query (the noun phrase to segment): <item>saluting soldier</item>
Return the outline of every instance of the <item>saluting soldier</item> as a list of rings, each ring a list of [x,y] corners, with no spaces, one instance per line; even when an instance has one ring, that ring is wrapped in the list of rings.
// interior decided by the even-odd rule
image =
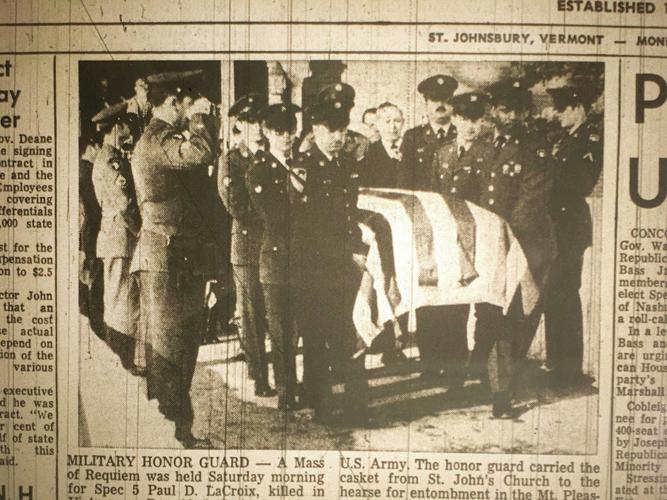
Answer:
[[[97,237],[96,254],[103,262],[104,289],[103,293],[104,313],[104,322],[106,326],[106,339],[112,350],[119,355],[122,365],[131,371],[133,367],[136,327],[139,315],[138,292],[130,274],[130,263],[141,224],[136,200],[132,175],[129,164],[123,154],[123,150],[132,147],[132,132],[131,125],[133,117],[126,112],[127,104],[121,103],[104,108],[91,119],[103,134],[103,144],[95,159],[92,174],[92,181],[101,211],[100,229]]]
[[[275,395],[268,382],[268,365],[265,347],[266,322],[264,304],[259,277],[259,251],[262,235],[262,224],[260,216],[251,204],[250,195],[247,189],[247,176],[258,152],[263,149],[265,140],[260,129],[260,112],[266,104],[266,98],[259,93],[251,93],[240,98],[230,107],[228,115],[236,120],[235,127],[242,137],[239,143],[229,151],[221,165],[218,178],[218,190],[224,205],[233,219],[231,234],[231,261],[236,292],[237,308],[241,321],[241,341],[246,357],[249,375],[255,384],[255,396],[268,397]]]
[[[295,256],[290,244],[291,227],[300,224],[299,213],[306,205],[307,198],[303,193],[306,180],[304,175],[293,172],[292,153],[297,123],[296,114],[300,109],[293,104],[279,103],[267,107],[262,113],[262,130],[269,143],[269,151],[258,151],[248,175],[248,189],[263,223],[263,229],[259,267],[260,280],[262,284],[272,344],[273,366],[278,396],[278,409],[290,411],[297,408],[296,350],[297,344],[294,316],[295,299],[290,281],[298,271],[290,266],[290,258]]]
[[[474,264],[475,258],[475,222],[465,201],[479,203],[479,177],[481,170],[491,165],[494,155],[493,149],[481,136],[488,99],[484,93],[468,92],[453,97],[450,102],[453,108],[452,121],[458,132],[454,141],[438,149],[433,162],[434,168],[433,189],[442,194],[457,224],[459,251],[459,260],[461,272],[460,285],[465,287],[478,277]],[[470,307],[466,304],[430,308],[430,315],[426,317],[432,324],[431,328],[438,334],[429,348],[420,347],[420,355],[428,370],[444,369],[448,376],[449,390],[457,397],[464,384],[468,352],[467,345],[467,324]],[[498,319],[502,316],[502,310],[486,304],[479,304],[476,308],[478,321],[491,317]]]
[[[550,204],[550,213],[554,223],[559,254],[553,264],[552,277],[549,284],[545,313],[545,329],[547,352],[547,364],[554,372],[554,381],[562,386],[588,382],[582,371],[583,355],[583,327],[582,306],[579,293],[584,252],[592,243],[592,218],[586,198],[591,194],[601,174],[603,146],[602,134],[590,120],[589,113],[596,96],[591,89],[582,87],[563,87],[548,90],[553,99],[555,110],[563,130],[561,137],[553,147],[554,165],[554,182]]]
[[[361,237],[358,225],[357,203],[359,175],[356,169],[356,163],[343,152],[350,111],[354,103],[354,90],[349,85],[337,83],[323,89],[309,111],[313,126],[314,146],[298,159],[294,171],[305,174],[306,182],[302,195],[304,203],[303,216],[293,229],[292,250],[298,257],[296,265],[290,268],[290,272],[298,272],[295,285],[298,293],[297,321],[303,337],[304,353],[304,383],[306,403],[314,408],[316,419],[330,421],[337,411],[332,404],[332,384],[344,383],[343,416],[350,421],[364,422],[366,418],[366,382],[363,356],[353,358],[357,345],[352,318],[352,311],[359,278],[354,263],[354,254],[361,251]]]
[[[152,75],[148,77],[150,102],[153,107],[153,116],[134,151],[132,165],[142,223],[142,227],[131,268],[139,274],[142,322],[149,338],[147,377],[149,398],[157,398],[160,411],[169,419],[175,421],[175,437],[187,448],[211,447],[208,440],[195,438],[192,433],[193,411],[189,393],[200,343],[204,290],[200,249],[205,238],[202,234],[206,229],[193,201],[197,194],[186,192],[180,173],[208,167],[213,160],[213,146],[217,134],[210,120],[211,103],[204,97],[198,98],[188,106],[188,100],[182,99],[177,84],[202,72],[200,71]],[[187,131],[181,129],[187,118],[190,126]]]
[[[433,156],[435,151],[456,138],[457,131],[451,122],[452,108],[449,101],[458,86],[458,82],[450,76],[440,74],[425,79],[418,86],[418,90],[423,96],[426,108],[427,123],[415,127],[406,131],[401,146],[402,159],[397,178],[399,188],[417,190],[432,190],[432,176]]]
[[[494,416],[512,416],[509,392],[510,375],[517,364],[522,362],[533,340],[542,312],[541,294],[546,284],[549,268],[555,254],[555,241],[552,224],[548,212],[548,203],[552,186],[552,175],[545,137],[529,133],[523,124],[532,106],[532,94],[522,79],[506,79],[493,84],[488,90],[493,98],[489,115],[494,128],[490,139],[494,152],[494,162],[483,165],[478,174],[479,192],[478,202],[483,207],[498,214],[509,223],[525,254],[530,272],[538,287],[538,303],[529,315],[524,315],[520,292],[516,295],[507,316],[500,319],[500,311],[494,309],[488,314],[479,315],[475,335],[475,348],[470,360],[475,368],[488,361],[491,388],[494,394]]]

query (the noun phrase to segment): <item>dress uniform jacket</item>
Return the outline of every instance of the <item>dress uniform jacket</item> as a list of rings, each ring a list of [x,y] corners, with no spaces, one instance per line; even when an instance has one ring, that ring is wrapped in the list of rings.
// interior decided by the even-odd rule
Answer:
[[[264,344],[266,328],[265,311],[259,272],[259,253],[262,235],[262,224],[258,211],[252,206],[250,193],[248,189],[248,179],[255,157],[246,145],[242,143],[239,146],[229,151],[221,165],[218,180],[218,191],[225,207],[233,219],[231,231],[231,261],[236,289],[237,311],[241,319],[241,336],[242,346],[246,354],[249,376],[260,386],[268,386],[266,354]]]
[[[190,134],[184,134],[171,125],[158,118],[153,118],[135,148],[132,160],[132,165],[142,223],[142,229],[132,267],[132,271],[146,271],[167,272],[174,269],[170,256],[174,253],[168,250],[187,249],[195,258],[197,245],[202,241],[203,214],[198,213],[193,200],[197,193],[189,193],[183,187],[180,173],[199,167],[204,168],[212,161],[213,136],[204,115],[194,115],[189,122]],[[184,263],[194,274],[202,274],[201,263],[196,261]],[[191,257],[182,254],[183,260]]]
[[[138,202],[142,218],[142,228],[132,264],[132,271],[140,271],[141,317],[148,339],[148,397],[158,399],[160,411],[179,426],[192,424],[193,413],[188,393],[196,361],[201,331],[197,324],[197,313],[203,309],[203,267],[196,253],[201,246],[204,214],[197,213],[193,198],[199,194],[187,192],[179,174],[198,168],[205,169],[212,161],[213,136],[202,115],[194,115],[189,122],[189,138],[170,124],[154,116],[135,148],[132,163]]]
[[[370,145],[363,161],[363,165],[360,169],[361,179],[361,185],[371,187],[396,188],[398,184],[397,180],[398,170],[400,166],[400,160],[390,157],[382,141],[376,141]]]
[[[398,187],[403,189],[424,190],[431,190],[433,177],[433,160],[435,151],[445,145],[454,141],[457,134],[456,129],[451,123],[446,134],[442,139],[438,139],[437,135],[430,124],[424,124],[405,131],[401,148],[402,159],[397,176]]]
[[[274,356],[273,366],[280,409],[292,408],[296,397],[296,357],[297,337],[294,327],[294,289],[290,286],[299,275],[294,257],[296,255],[290,245],[293,228],[301,224],[300,213],[306,205],[307,199],[293,184],[301,182],[290,175],[289,167],[268,152],[258,151],[248,174],[248,191],[263,223],[262,243],[260,252],[259,277],[263,287],[267,315]]]
[[[493,149],[489,144],[481,140],[476,140],[471,145],[469,149],[462,153],[458,151],[456,142],[452,142],[438,149],[433,160],[433,172],[432,185],[434,190],[444,195],[451,196],[479,204],[479,175],[482,169],[492,163],[494,154]]]
[[[318,147],[313,147],[295,163],[295,171],[305,173],[306,181],[297,223],[292,223],[291,248],[297,257],[289,272],[298,271],[296,283],[298,306],[296,312],[298,327],[304,338],[304,384],[306,403],[314,408],[317,415],[326,418],[332,411],[331,384],[341,380],[345,386],[342,404],[344,413],[351,418],[365,418],[367,386],[362,355],[357,359],[351,359],[356,347],[352,312],[358,280],[352,258],[353,254],[362,251],[361,235],[357,223],[357,208],[359,176],[355,162],[343,153],[329,160]]]
[[[233,219],[231,233],[231,264],[259,266],[259,249],[261,242],[262,225],[259,215],[251,204],[250,195],[247,189],[247,176],[255,158],[253,154],[243,143],[229,152],[220,167],[218,190],[225,207]]]
[[[96,248],[97,256],[101,258],[112,257],[131,257],[139,230],[141,224],[135,197],[134,188],[130,166],[120,151],[105,143],[98,154],[93,168],[92,179],[95,189],[95,193],[101,209],[100,229],[97,237]]]
[[[134,335],[134,325],[138,312],[138,297],[134,297],[129,269],[130,262],[135,246],[141,222],[139,217],[130,167],[119,150],[105,143],[97,155],[93,169],[92,179],[96,195],[101,208],[100,230],[97,239],[97,256],[104,261],[104,320],[107,326],[115,331],[125,335]]]
[[[590,211],[586,199],[592,192],[600,176],[602,165],[602,157],[603,147],[602,138],[596,127],[589,123],[584,123],[574,132],[563,135],[553,148],[554,164],[554,183],[550,206],[550,212],[556,228],[559,244],[563,243],[583,250],[592,244],[592,223]]]
[[[262,221],[263,230],[259,260],[260,264],[260,282],[269,285],[284,285],[298,282],[301,274],[297,268],[297,251],[292,245],[295,241],[296,228],[304,224],[303,218],[304,210],[308,208],[308,196],[298,191],[292,183],[301,183],[289,173],[288,166],[284,165],[270,153],[259,151],[248,173],[248,188],[253,204]],[[305,170],[301,169],[302,176]]]
[[[508,136],[501,136],[494,146],[494,160],[492,164],[481,169],[479,175],[480,192],[479,205],[496,213],[508,221],[512,230],[519,241],[526,256],[529,268],[536,283],[543,285],[549,266],[555,255],[555,239],[552,223],[548,211],[548,204],[553,182],[552,170],[546,142],[522,130],[518,130]]]
[[[463,281],[467,282],[478,276],[474,267],[475,251],[475,239],[474,220],[467,206],[462,201],[478,203],[480,198],[479,179],[481,170],[489,167],[493,161],[493,148],[482,139],[476,139],[467,150],[460,151],[455,140],[438,149],[433,160],[433,190],[442,194],[458,224],[459,259]],[[420,355],[427,368],[437,366],[440,359],[445,360],[444,369],[450,372],[451,384],[455,387],[463,384],[467,354],[467,322],[470,309],[468,305],[458,305],[441,307],[427,312],[426,321],[428,330],[423,333],[420,340]],[[487,304],[477,305],[478,325],[497,323],[499,308],[487,307]],[[486,345],[492,345],[493,338],[486,334],[490,341]],[[447,325],[447,330],[443,331],[443,327],[438,325]],[[487,351],[482,356],[487,357]]]
[[[358,225],[358,215],[357,206],[359,182],[359,174],[355,161],[342,154],[329,160],[317,147],[313,147],[299,158],[295,165],[295,172],[304,171],[307,181],[301,198],[305,201],[302,222],[294,228],[291,245],[299,260],[300,285],[305,287],[316,286],[346,287],[353,271],[352,254],[362,250],[361,235]]]
[[[586,199],[592,192],[601,174],[603,145],[600,134],[592,124],[584,123],[574,131],[564,134],[553,148],[554,164],[554,183],[550,204],[550,213],[553,220],[557,240],[558,254],[554,262],[545,305],[545,334],[548,366],[555,370],[558,382],[565,384],[581,376],[583,357],[583,312],[579,293],[584,252],[592,242],[592,218]]]

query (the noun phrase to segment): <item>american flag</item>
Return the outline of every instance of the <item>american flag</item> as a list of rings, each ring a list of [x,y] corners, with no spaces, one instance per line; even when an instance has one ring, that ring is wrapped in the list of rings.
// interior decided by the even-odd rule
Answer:
[[[521,293],[524,313],[528,313],[535,307],[539,293],[530,272],[522,249],[506,221],[495,214],[471,203],[430,192],[387,189],[361,189],[358,205],[364,217],[360,225],[363,239],[369,249],[353,312],[354,322],[358,336],[368,347],[388,322],[395,322],[399,316],[410,312],[409,330],[414,331],[416,327],[414,310],[424,306],[459,304],[489,303],[503,307],[506,312],[518,289]]]

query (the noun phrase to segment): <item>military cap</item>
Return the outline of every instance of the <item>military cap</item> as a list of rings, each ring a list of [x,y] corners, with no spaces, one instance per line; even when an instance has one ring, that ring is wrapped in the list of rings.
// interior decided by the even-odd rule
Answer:
[[[240,120],[254,122],[260,118],[260,114],[267,102],[267,98],[263,94],[257,93],[250,93],[241,97],[233,103],[228,112],[228,116],[232,117],[236,117]]]
[[[482,117],[485,113],[489,100],[486,94],[478,92],[469,92],[457,95],[451,98],[450,102],[453,108],[453,113],[471,120],[476,120]]]
[[[291,131],[295,130],[297,124],[296,115],[302,109],[294,104],[286,103],[277,103],[268,106],[261,111],[261,118],[267,128],[280,132]]]
[[[553,100],[555,110],[560,112],[569,106],[576,106],[581,103],[586,109],[594,102],[595,98],[594,90],[586,87],[580,87],[564,86],[566,87],[551,88],[547,89]]]
[[[149,84],[167,85],[171,84],[175,85],[189,79],[203,74],[203,69],[196,69],[198,70],[165,72],[149,75],[146,79]]]
[[[354,105],[355,91],[350,85],[340,82],[326,86],[326,87],[321,90],[317,97],[317,102],[321,105],[330,106],[336,109],[344,108],[351,109]]]
[[[114,104],[104,108],[92,117],[91,121],[96,125],[97,130],[106,130],[112,127],[116,123],[125,123],[131,126],[135,124],[137,117],[132,113],[127,113],[128,102],[125,101],[120,103]]]
[[[314,102],[309,109],[309,113],[314,123],[326,123],[333,126],[336,129],[349,124],[349,113],[354,104],[355,91],[351,86],[344,83],[339,82],[326,87],[319,93]]]
[[[513,110],[524,110],[529,108],[532,103],[532,94],[522,79],[503,79],[489,86],[487,90],[491,97],[493,105],[502,105]]]
[[[313,73],[322,73],[327,72],[340,74],[348,67],[342,61],[338,60],[311,60],[309,63],[309,67]]]
[[[458,82],[453,77],[440,74],[427,78],[418,84],[418,90],[425,98],[434,101],[444,101],[450,99],[458,86]]]

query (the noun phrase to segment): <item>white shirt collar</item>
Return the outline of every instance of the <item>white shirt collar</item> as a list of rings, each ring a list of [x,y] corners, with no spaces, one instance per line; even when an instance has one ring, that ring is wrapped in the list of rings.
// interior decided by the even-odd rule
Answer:
[[[392,146],[395,146],[396,148],[400,148],[402,143],[402,139],[400,138],[393,142],[387,141],[383,140],[385,139],[381,139],[381,142],[387,153],[390,153],[392,149]]]

